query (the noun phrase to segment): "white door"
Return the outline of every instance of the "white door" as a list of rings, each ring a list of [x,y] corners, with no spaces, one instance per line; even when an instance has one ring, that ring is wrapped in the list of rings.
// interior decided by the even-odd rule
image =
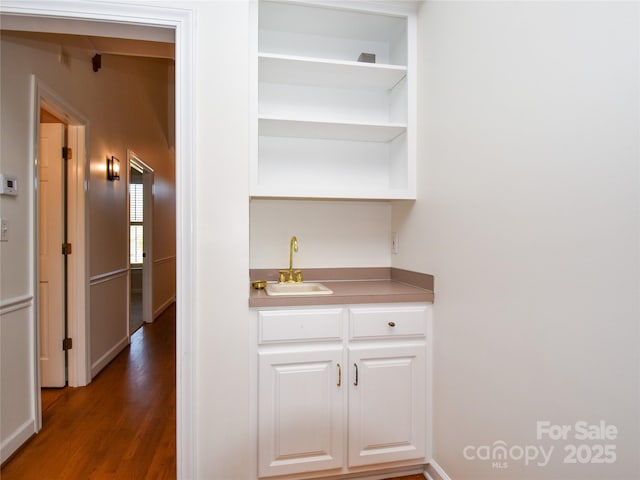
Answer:
[[[64,142],[64,124],[40,124],[39,185],[39,309],[41,382],[41,387],[65,387],[65,357],[62,344],[64,336],[64,257],[61,251],[63,240],[63,214],[64,210],[63,183],[64,172],[62,154],[62,149]]]
[[[153,170],[145,166],[143,173],[143,202],[144,206],[143,231],[143,271],[142,276],[143,288],[142,311],[142,318],[145,323],[151,323],[153,320],[153,252],[152,248],[153,228],[153,191],[154,175]]]
[[[259,358],[259,473],[260,477],[341,468],[343,461],[343,443],[344,377],[342,364],[343,350],[342,346],[319,351],[302,351],[281,353],[261,352]]]
[[[153,195],[154,171],[136,154],[132,150],[128,150],[128,158],[130,178],[129,183],[130,195],[135,185],[140,185],[139,178],[132,183],[133,171],[142,175],[142,209],[136,208],[136,214],[130,216],[130,250],[137,250],[142,247],[141,258],[137,255],[133,255],[137,260],[134,268],[142,269],[141,302],[139,296],[135,297],[136,303],[131,311],[137,313],[141,309],[141,321],[145,323],[153,323],[153,241]],[[137,317],[132,324],[130,318],[130,333],[136,328],[139,323]],[[139,237],[140,231],[142,235],[142,246],[132,240]],[[135,202],[139,207],[139,194],[135,197]],[[139,233],[133,235],[137,229]]]
[[[425,454],[426,436],[425,413],[426,407],[426,380],[425,347],[424,344],[397,346],[363,347],[355,346],[349,348],[349,467],[379,463],[422,458]]]

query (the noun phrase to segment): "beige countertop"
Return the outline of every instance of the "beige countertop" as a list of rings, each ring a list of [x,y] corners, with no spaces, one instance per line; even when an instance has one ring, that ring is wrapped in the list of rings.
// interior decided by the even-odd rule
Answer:
[[[434,298],[433,281],[433,276],[404,270],[384,268],[321,269],[302,270],[306,281],[319,281],[332,290],[333,294],[328,295],[290,296],[268,296],[264,290],[258,290],[249,286],[249,307],[268,307],[347,304],[414,302],[433,302]],[[263,280],[274,281],[277,271],[273,270],[250,270],[250,280]]]

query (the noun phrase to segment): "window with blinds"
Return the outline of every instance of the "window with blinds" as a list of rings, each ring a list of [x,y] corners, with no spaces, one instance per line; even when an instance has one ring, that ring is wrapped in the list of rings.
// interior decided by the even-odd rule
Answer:
[[[143,185],[133,183],[129,185],[130,219],[130,264],[143,264],[143,205]]]

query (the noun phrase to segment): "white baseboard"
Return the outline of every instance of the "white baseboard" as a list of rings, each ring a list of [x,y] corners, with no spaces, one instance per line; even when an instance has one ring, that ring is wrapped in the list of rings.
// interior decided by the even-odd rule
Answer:
[[[129,343],[129,337],[125,337],[110,349],[101,357],[97,361],[92,364],[91,369],[91,377],[92,379],[122,351]]]
[[[2,443],[0,447],[0,463],[4,463],[9,457],[33,435],[36,433],[35,419],[30,419],[24,423],[4,441]]]
[[[168,299],[154,311],[153,316],[153,320],[154,320],[164,312],[170,305],[176,301],[176,299],[175,295]]]
[[[424,474],[424,467],[422,466],[389,468],[375,472],[340,473],[333,475],[330,474],[325,476],[319,477],[312,473],[302,474],[304,479],[313,480],[380,480],[419,474]]]
[[[434,478],[425,470],[424,474],[427,479],[430,480],[451,480],[451,479],[448,475],[437,462],[432,459],[429,463],[429,467],[430,465],[435,471],[440,478]]]

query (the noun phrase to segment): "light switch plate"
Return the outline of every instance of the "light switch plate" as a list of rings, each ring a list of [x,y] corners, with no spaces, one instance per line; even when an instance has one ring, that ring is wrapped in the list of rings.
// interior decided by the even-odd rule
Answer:
[[[18,192],[17,179],[15,176],[0,174],[0,194],[3,195],[17,196]]]
[[[8,233],[9,227],[8,220],[4,219],[0,219],[0,241],[5,242],[9,241],[8,240]]]

